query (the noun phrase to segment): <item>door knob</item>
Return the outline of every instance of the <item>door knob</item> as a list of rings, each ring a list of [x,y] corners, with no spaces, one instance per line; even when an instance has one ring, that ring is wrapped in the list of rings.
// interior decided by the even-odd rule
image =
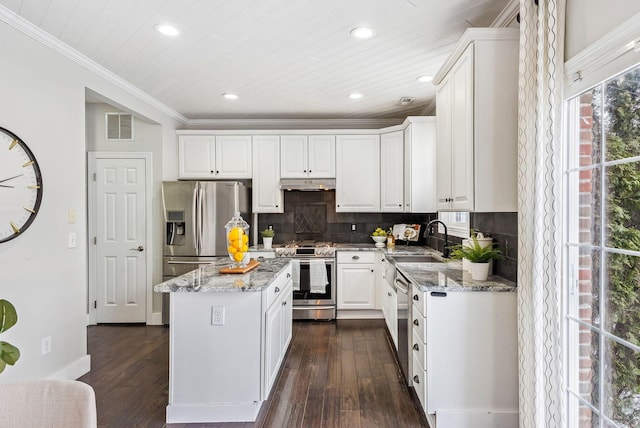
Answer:
[[[131,248],[132,252],[133,251],[143,252],[144,251],[144,247],[141,245],[136,248]]]

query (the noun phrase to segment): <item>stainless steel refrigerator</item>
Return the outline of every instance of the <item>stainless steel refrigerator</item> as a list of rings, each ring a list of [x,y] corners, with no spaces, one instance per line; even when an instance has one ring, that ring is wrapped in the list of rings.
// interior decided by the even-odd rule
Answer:
[[[250,190],[241,182],[189,181],[163,182],[162,190],[164,221],[163,279],[166,280],[198,268],[202,264],[208,263],[216,256],[227,256],[227,251],[225,225],[238,211],[247,222],[251,222],[251,211]],[[164,293],[162,316],[164,325],[169,323],[169,293]]]

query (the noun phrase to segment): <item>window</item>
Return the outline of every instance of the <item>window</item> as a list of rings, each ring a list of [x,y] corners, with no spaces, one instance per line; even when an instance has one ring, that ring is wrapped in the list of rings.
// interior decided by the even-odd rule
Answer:
[[[582,428],[640,427],[640,65],[581,93],[567,102],[568,143],[565,174],[566,190],[566,222],[565,245],[566,255],[565,320],[566,338],[565,343],[568,426]]]

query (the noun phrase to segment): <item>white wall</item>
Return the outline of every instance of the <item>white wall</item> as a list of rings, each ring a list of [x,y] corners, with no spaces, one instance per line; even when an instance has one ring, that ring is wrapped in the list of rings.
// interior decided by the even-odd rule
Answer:
[[[569,59],[612,30],[618,25],[640,12],[640,0],[567,0],[566,21],[565,60]]]
[[[43,174],[44,194],[40,211],[31,227],[21,236],[0,246],[0,297],[10,300],[17,308],[19,319],[15,327],[1,334],[0,338],[19,347],[22,357],[15,366],[6,368],[0,376],[0,382],[7,382],[48,377],[74,378],[83,374],[89,367],[86,345],[87,299],[85,112],[85,86],[160,124],[157,145],[161,147],[159,153],[167,147],[175,148],[175,131],[179,123],[111,83],[71,61],[5,23],[0,21],[0,57],[3,65],[0,70],[0,92],[4,99],[0,106],[0,125],[19,135],[31,149],[38,160]],[[41,357],[41,338],[52,337],[52,353]],[[66,249],[67,235],[70,231],[76,232],[79,245],[76,249]],[[67,224],[68,209],[75,209],[78,215],[76,224]],[[159,197],[159,191],[154,191],[154,201]],[[154,188],[159,190],[159,183],[154,183]]]

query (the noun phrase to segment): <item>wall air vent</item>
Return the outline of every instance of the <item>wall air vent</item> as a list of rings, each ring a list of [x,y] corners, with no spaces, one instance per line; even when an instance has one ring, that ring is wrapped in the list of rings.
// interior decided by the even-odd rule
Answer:
[[[127,113],[111,112],[107,112],[105,120],[106,126],[106,141],[133,141],[134,137],[133,126],[133,118],[131,114]]]
[[[413,97],[401,97],[398,103],[398,105],[409,105],[413,103],[414,99]]]

